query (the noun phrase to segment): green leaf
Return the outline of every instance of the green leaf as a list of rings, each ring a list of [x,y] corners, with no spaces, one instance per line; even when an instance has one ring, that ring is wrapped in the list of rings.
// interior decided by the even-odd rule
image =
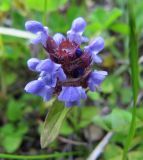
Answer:
[[[79,125],[79,129],[82,128],[83,128],[89,125],[90,124],[97,113],[97,110],[95,106],[91,107],[90,106],[86,106],[82,108],[81,109],[81,119],[79,124],[77,125]]]
[[[92,13],[90,17],[90,20],[95,23],[91,23],[93,24],[87,26],[87,30],[90,29],[90,32],[94,32],[95,34],[95,31],[101,31],[110,27],[110,25],[112,25],[117,19],[119,17],[122,15],[122,11],[120,9],[116,8],[113,8],[115,9],[109,11],[104,9],[105,8],[96,8]]]
[[[111,160],[121,160],[122,156],[123,155],[117,155],[117,156],[110,159]],[[107,158],[107,160],[108,160],[108,159]]]
[[[16,74],[11,72],[12,73],[7,73],[5,76],[5,83],[8,85],[10,85],[16,81],[17,75]]]
[[[72,126],[71,128],[67,121],[64,121],[62,127],[61,125],[60,134],[67,136],[73,133],[74,129],[73,131]]]
[[[142,105],[141,107],[137,109],[137,117],[142,120],[140,121],[143,121],[143,110]]]
[[[110,93],[114,91],[115,93],[115,91],[119,91],[121,87],[122,81],[123,80],[119,77],[117,78],[116,76],[110,75],[112,76],[109,76],[105,79],[101,85],[101,90],[105,93]]]
[[[7,111],[6,115],[7,114],[8,119],[12,121],[16,121],[20,119],[21,119],[22,115],[22,104],[17,101],[11,100],[8,105]]]
[[[114,134],[114,135],[111,140],[112,143],[115,143],[123,145],[125,144],[125,139],[124,141],[125,135],[124,133],[117,133],[119,134]]]
[[[99,100],[100,96],[101,95],[97,92],[94,92],[88,91],[87,94],[91,99],[91,100],[96,101],[94,100]]]
[[[66,108],[63,103],[56,101],[49,111],[44,123],[44,127],[42,132],[41,135],[41,147],[44,148],[50,144],[58,135],[62,124],[67,114],[70,109],[71,108]]]
[[[27,133],[28,129],[28,127],[27,123],[21,122],[20,122],[17,129],[17,133],[20,135],[25,135],[23,134]]]
[[[143,158],[143,152],[141,151],[133,151],[129,153],[128,156],[129,160],[142,160]]]
[[[76,130],[79,130],[82,128],[86,127],[87,126],[91,123],[92,123],[93,118],[94,118],[97,113],[97,108],[94,106],[83,106],[85,107],[77,108],[77,107],[72,110],[73,112],[73,116],[71,116],[71,119],[75,126]],[[67,121],[64,121],[64,122],[61,128],[60,133],[64,135],[68,135],[73,133],[75,130],[72,128],[75,128],[70,125],[70,123],[69,125]],[[79,118],[77,114],[79,113],[79,109],[80,110],[80,122],[79,120]],[[77,122],[78,120],[79,122],[77,125]]]
[[[122,11],[120,9],[116,8],[115,7],[112,11],[108,12],[107,11],[107,16],[109,17],[104,16],[106,17],[106,21],[105,26],[108,27],[119,17],[122,15]]]
[[[47,20],[48,27],[53,31],[51,32],[57,32],[61,31],[60,32],[65,34],[70,28],[73,20],[78,17],[82,15],[83,17],[85,14],[85,7],[81,6],[80,5],[80,10],[78,6],[71,5],[68,9],[66,15],[66,17],[65,16],[64,14],[59,14],[59,12],[54,12],[50,13],[50,14]],[[67,17],[69,18],[65,18]]]
[[[1,144],[7,152],[11,153],[17,150],[19,147],[22,141],[24,135],[28,130],[28,126],[27,128],[26,124],[22,123],[20,123],[18,128],[17,128],[12,124],[11,123],[4,125],[1,129],[0,135],[1,143]]]
[[[119,22],[121,23],[114,23],[114,24],[110,26],[110,30],[111,29],[116,32],[120,33],[124,35],[128,35],[129,33],[129,26],[127,24],[123,23]]]
[[[1,136],[5,135],[8,135],[12,133],[13,131],[14,133],[14,126],[11,124],[9,123],[5,125],[1,128],[1,132],[0,133],[3,135]]]
[[[1,11],[5,12],[9,10],[11,5],[11,0],[1,0],[0,3],[0,11]]]
[[[130,102],[131,102],[132,96],[132,92],[131,88],[127,87],[129,88],[125,87],[127,88],[122,88],[121,93],[121,98],[123,103],[126,104]]]
[[[94,124],[95,123],[106,130],[109,130],[107,131],[111,130],[118,133],[122,133],[127,134],[129,130],[129,125],[131,121],[132,116],[130,112],[120,109],[114,109],[109,115],[105,116],[96,116],[93,120]]]
[[[5,137],[3,141],[3,146],[7,152],[11,153],[15,151],[19,148],[20,145],[22,140],[22,136],[18,134],[16,132],[10,135]]]
[[[121,155],[123,151],[122,150],[120,147],[114,144],[108,144],[106,148],[105,149],[103,156],[105,160],[111,160],[113,158],[117,157],[117,155]],[[113,151],[114,149],[114,153]]]
[[[33,9],[39,11],[43,11],[45,7],[45,0],[26,0],[26,5],[31,9]],[[46,2],[47,5],[46,7],[46,11],[48,11],[48,12],[56,10],[67,2],[67,0],[58,0],[50,1],[52,0],[47,0],[47,4]]]
[[[124,133],[128,133],[129,127],[129,123],[130,125],[131,119],[132,117],[130,112],[119,109],[114,109],[110,116],[107,116],[106,118],[111,124],[113,131],[118,132]]]
[[[102,117],[98,115],[94,117],[93,122],[94,123],[104,129],[108,131],[112,130],[111,129],[111,125],[108,124],[106,120],[105,122],[105,117]]]

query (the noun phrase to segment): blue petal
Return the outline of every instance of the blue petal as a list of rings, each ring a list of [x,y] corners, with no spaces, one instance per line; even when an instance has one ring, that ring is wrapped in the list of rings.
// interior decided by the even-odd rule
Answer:
[[[48,27],[44,27],[40,22],[36,21],[27,21],[25,24],[25,26],[26,30],[27,30],[35,34],[36,34],[36,38],[32,39],[31,42],[31,43],[35,44],[42,43],[42,45],[46,47],[46,43],[48,38]]]
[[[91,91],[95,91],[96,90],[96,86],[93,80],[91,79],[89,79],[88,82],[88,86]]]
[[[59,68],[56,74],[60,81],[65,81],[66,79],[66,75],[63,70],[62,68]]]
[[[42,97],[44,101],[46,101],[50,100],[53,94],[54,89],[50,87],[46,86],[45,85],[43,81],[41,80],[36,80],[29,82],[25,87],[25,91],[32,94],[37,95]]]
[[[56,33],[53,37],[53,38],[58,46],[60,45],[63,40],[65,40],[65,37],[60,33]]]
[[[42,71],[39,76],[42,77],[46,76],[48,73],[44,71]]]
[[[40,31],[44,31],[44,27],[43,26],[40,22],[31,20],[32,21],[27,21],[25,24],[25,26],[26,30],[32,32],[32,33],[36,33]]]
[[[41,35],[38,35],[37,33],[36,37],[30,40],[30,43],[36,45],[40,43],[41,43]]]
[[[46,47],[47,43],[48,35],[48,33],[44,32],[38,32],[37,35],[38,33],[40,37],[40,41],[43,46]]]
[[[46,60],[43,60],[37,65],[36,70],[40,72],[43,71],[47,72],[48,74],[52,73],[51,74],[55,72],[58,68],[59,67],[62,65],[55,64],[52,60],[48,59],[44,59]]]
[[[97,85],[101,85],[100,84],[105,78],[108,74],[106,71],[94,71],[91,75],[91,77],[90,78],[94,80]]]
[[[82,36],[81,38],[81,42],[84,43],[88,42],[90,40],[86,37]]]
[[[38,32],[37,34],[36,32],[36,37],[35,38],[31,40],[31,43],[36,45],[37,44],[41,43],[45,48],[47,44],[48,34],[47,34],[44,32]]]
[[[41,78],[47,86],[54,87],[56,86],[57,80],[56,75],[54,74],[50,75],[52,74],[46,74],[46,76],[44,76]]]
[[[93,53],[92,56],[92,60],[96,63],[98,64],[102,63],[102,58],[99,56]]]
[[[33,71],[36,71],[36,67],[40,62],[40,60],[36,58],[32,58],[28,60],[27,63],[29,69]]]
[[[25,91],[29,93],[36,94],[37,94],[43,89],[45,85],[44,85],[43,81],[39,80],[35,80],[30,82],[25,86]]]
[[[80,94],[80,98],[82,99],[86,99],[87,97],[87,96],[84,89],[81,88],[83,87],[77,87]]]
[[[70,102],[66,101],[65,103],[66,108],[67,107],[80,106],[80,101],[79,100],[77,101]]]
[[[86,42],[89,40],[87,38],[82,36],[84,30],[86,26],[86,22],[85,21],[82,17],[79,17],[77,18],[73,21],[71,29],[68,31],[67,32],[67,36],[69,40],[74,42],[78,44],[80,44],[84,42]]]
[[[79,17],[75,19],[72,23],[71,31],[72,30],[74,32],[83,33],[84,30],[86,26],[86,21],[81,17]]]
[[[84,49],[90,53],[90,54],[94,53],[95,54],[99,53],[104,47],[104,39],[102,37],[98,37],[94,39],[89,45],[84,48]]]
[[[79,44],[83,43],[88,42],[88,38],[84,37],[79,34],[75,33],[68,33],[67,38],[68,36],[68,38],[71,42],[75,42],[75,43]]]
[[[80,97],[78,93],[77,94],[77,90],[76,87],[62,87],[62,90],[59,96],[58,97],[59,100],[64,101],[75,101],[79,99]]]
[[[58,97],[59,100],[64,101],[70,102],[77,101],[81,99],[85,99],[86,97],[85,91],[81,88],[83,87],[62,87],[62,90],[59,96]]]
[[[44,101],[49,101],[52,97],[54,90],[53,88],[46,86],[42,89],[44,90],[41,90],[41,93],[40,91],[38,95],[42,97]]]
[[[88,86],[92,92],[93,91],[94,91],[96,87],[98,87],[102,82],[104,80],[108,73],[105,71],[95,71],[93,72],[92,72],[88,81]]]
[[[67,38],[68,36],[68,39],[72,42],[76,42],[74,43],[81,44],[82,42],[82,40],[81,35],[74,33],[68,33]]]

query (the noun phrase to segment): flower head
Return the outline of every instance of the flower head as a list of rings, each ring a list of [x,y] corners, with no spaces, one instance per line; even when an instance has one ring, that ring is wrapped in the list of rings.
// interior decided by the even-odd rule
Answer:
[[[92,62],[99,63],[103,62],[98,54],[104,47],[104,41],[102,37],[97,37],[86,46],[82,49],[80,45],[83,43],[88,42],[87,38],[82,35],[86,26],[86,21],[81,17],[74,19],[71,28],[67,33],[67,37],[66,37],[60,33],[56,33],[52,38],[48,33],[48,28],[44,26],[39,22],[35,21],[28,21],[25,25],[26,29],[36,35],[36,37],[30,41],[34,44],[41,43],[46,51],[49,55],[48,59],[41,60],[37,58],[32,58],[27,61],[27,64],[30,70],[39,73],[38,79],[30,82],[26,85],[25,90],[26,92],[40,96],[46,101],[50,100],[53,95],[58,95],[58,100],[63,101],[68,108],[75,105],[79,106],[82,99],[86,99],[85,89],[88,88],[92,91],[95,91],[107,75],[107,71],[92,71]]]

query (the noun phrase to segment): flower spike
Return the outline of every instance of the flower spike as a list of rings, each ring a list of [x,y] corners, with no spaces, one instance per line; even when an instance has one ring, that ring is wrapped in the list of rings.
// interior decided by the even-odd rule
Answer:
[[[40,22],[34,21],[29,21],[25,23],[26,30],[31,32],[36,35],[36,38],[30,41],[35,44],[41,43],[49,56],[45,59],[41,60],[37,58],[32,58],[27,61],[28,68],[32,71],[37,72],[39,75],[37,79],[28,83],[25,87],[25,91],[32,94],[42,97],[45,102],[51,99],[53,95],[58,95],[58,100],[63,101],[66,107],[80,106],[81,100],[85,100],[87,97],[85,89],[89,88],[91,91],[95,91],[105,78],[107,75],[107,71],[92,71],[93,62],[97,63],[101,63],[102,61],[101,57],[97,54],[104,48],[104,41],[102,37],[98,37],[94,39],[88,45],[83,48],[82,49],[81,44],[88,41],[88,39],[82,35],[86,26],[86,21],[81,17],[77,17],[72,23],[71,29],[67,33],[67,37],[60,33],[56,33],[53,37],[49,35],[47,27],[43,26]]]

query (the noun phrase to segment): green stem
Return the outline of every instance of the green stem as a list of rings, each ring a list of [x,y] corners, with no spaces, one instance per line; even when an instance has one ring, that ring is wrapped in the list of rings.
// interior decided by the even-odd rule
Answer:
[[[0,158],[8,159],[12,159],[25,160],[33,160],[31,159],[35,160],[39,160],[51,158],[58,158],[67,156],[75,154],[74,155],[77,153],[73,152],[69,152],[67,153],[57,153],[46,155],[20,155],[6,154],[0,154]]]
[[[123,156],[122,160],[126,160],[127,158],[127,154],[132,140],[135,133],[136,127],[136,105],[134,104],[132,112],[132,120],[130,126],[129,134],[126,141],[125,147],[123,152]]]
[[[136,32],[136,28],[134,12],[134,4],[135,4],[134,0],[128,0],[128,7],[129,23],[130,29],[129,46],[129,55],[131,71],[132,88],[133,94],[133,106],[132,115],[132,119],[130,127],[129,134],[127,138],[123,154],[122,160],[126,160],[127,158],[127,154],[136,130],[136,106],[138,94],[139,87],[139,83],[138,76],[139,76],[138,69],[138,48]]]
[[[4,46],[2,36],[0,36],[0,49],[1,47],[0,56],[0,84],[1,88],[0,88],[2,92],[3,95],[6,96],[7,88],[5,82],[4,70],[3,66],[3,62],[4,58],[2,56],[4,52]]]

